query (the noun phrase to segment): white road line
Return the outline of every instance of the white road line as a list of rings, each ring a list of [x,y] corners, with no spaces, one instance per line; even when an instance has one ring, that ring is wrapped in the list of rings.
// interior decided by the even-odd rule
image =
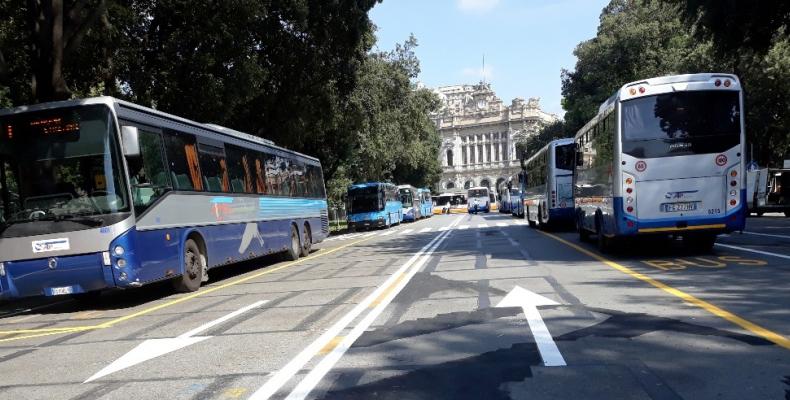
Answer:
[[[406,229],[402,230],[399,234],[400,235],[404,235],[409,233],[413,231],[413,229]]]
[[[393,234],[397,232],[397,230],[389,230],[379,235],[382,236],[388,236]]]
[[[428,227],[424,228],[419,231],[419,233],[423,233],[431,231],[434,228]]]
[[[314,367],[299,383],[285,400],[304,400],[315,387],[353,344],[368,328],[430,258],[433,253],[451,233],[447,232],[439,235],[418,253],[420,257],[403,272],[404,277],[397,282],[394,288],[389,289],[384,298],[341,340],[339,344]]]
[[[764,251],[752,249],[736,246],[718,243],[715,243],[716,246],[733,249],[748,252],[781,258],[786,259],[790,259],[790,256],[781,254]]]
[[[488,226],[488,224],[484,223],[480,223],[479,225],[478,223],[478,228],[487,228]]]
[[[434,244],[449,234],[448,232],[443,234],[438,234],[424,247],[414,255],[361,302],[334,324],[318,338],[306,347],[282,368],[272,375],[267,382],[251,395],[250,400],[263,400],[268,399],[275,394],[317,354],[336,337],[361,314],[368,308],[399,279],[403,280],[402,284],[408,283],[408,279],[402,279],[401,276],[428,250],[435,249]],[[460,222],[461,216],[450,225],[451,227]],[[374,310],[383,304],[382,301]],[[330,356],[326,356],[321,362],[325,360]],[[338,347],[343,344],[344,340]]]
[[[770,234],[763,233],[753,232],[744,231],[743,234],[755,235],[759,236],[772,237],[779,238],[790,239],[790,236],[786,235]]]
[[[495,225],[498,227],[505,227],[508,225],[502,222],[499,222]]]
[[[458,229],[464,230],[469,228],[471,226],[467,225],[460,225],[459,224]]]
[[[441,227],[437,230],[440,232],[443,232],[448,230],[451,228],[449,227]]]
[[[373,232],[366,234],[361,237],[365,238],[373,236],[377,235],[381,232]]]
[[[193,336],[212,327],[220,324],[241,314],[265,304],[268,300],[262,300],[264,301],[259,301],[244,307],[224,316],[204,324],[185,333],[178,336],[180,338],[185,338]]]

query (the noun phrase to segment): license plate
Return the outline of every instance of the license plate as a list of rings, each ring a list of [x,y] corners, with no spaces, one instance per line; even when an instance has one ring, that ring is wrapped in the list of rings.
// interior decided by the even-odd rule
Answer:
[[[51,293],[51,295],[55,296],[58,295],[65,295],[72,294],[74,290],[72,286],[68,286],[66,287],[55,287],[50,289]]]
[[[677,203],[666,203],[662,204],[662,212],[678,212],[693,211],[697,209],[697,202],[679,202]]]

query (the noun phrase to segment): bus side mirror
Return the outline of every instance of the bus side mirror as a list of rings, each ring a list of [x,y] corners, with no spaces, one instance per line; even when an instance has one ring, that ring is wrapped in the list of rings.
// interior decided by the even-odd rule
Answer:
[[[575,158],[577,167],[581,167],[584,165],[583,158],[583,153],[581,152],[576,152]]]
[[[138,128],[133,126],[122,126],[122,142],[123,154],[128,157],[133,157],[140,156],[139,135]]]

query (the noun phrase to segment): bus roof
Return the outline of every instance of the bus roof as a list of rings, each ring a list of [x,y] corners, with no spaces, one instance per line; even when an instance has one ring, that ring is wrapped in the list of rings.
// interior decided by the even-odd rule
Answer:
[[[349,184],[349,188],[362,188],[375,186],[382,185],[390,185],[394,186],[393,184],[384,182],[366,182],[362,183],[358,183],[350,185]]]
[[[317,158],[278,146],[270,140],[211,123],[202,123],[191,120],[109,96],[102,96],[89,98],[50,102],[31,105],[26,105],[5,109],[0,109],[0,116],[75,106],[97,104],[103,104],[116,110],[119,116],[128,117],[140,114],[153,119],[159,118],[179,124],[186,125],[193,130],[206,136],[205,133],[218,134],[222,136],[235,138],[245,142],[264,146],[285,152],[295,154],[314,161],[320,162]]]

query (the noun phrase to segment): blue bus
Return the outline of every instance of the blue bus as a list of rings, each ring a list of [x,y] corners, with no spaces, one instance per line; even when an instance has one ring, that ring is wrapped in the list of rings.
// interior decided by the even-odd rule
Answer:
[[[518,218],[524,218],[524,205],[525,173],[523,169],[522,171],[515,175],[508,184],[511,195],[511,215]]]
[[[420,201],[420,218],[430,218],[433,214],[433,202],[430,190],[426,188],[418,188],[418,194]]]
[[[573,189],[573,179],[575,148],[573,138],[553,140],[526,161],[526,183],[524,192],[525,216],[531,227],[539,226],[544,227],[558,223],[569,223],[573,221],[574,212]]]
[[[275,146],[271,141],[214,125],[199,123],[109,97],[99,97],[0,110],[0,197],[4,214],[0,217],[0,297],[75,295],[88,299],[103,289],[136,287],[169,279],[178,291],[197,291],[211,268],[282,251],[289,261],[308,254],[312,246],[328,236],[328,215],[321,165],[317,159]]]
[[[408,221],[412,222],[421,218],[421,200],[417,189],[410,185],[398,185],[398,189],[400,200],[402,207],[402,221]]]
[[[737,76],[729,74],[700,73],[647,79],[626,84],[600,106],[598,114],[575,134],[576,149],[574,182],[577,229],[582,240],[594,233],[601,251],[608,250],[621,239],[631,237],[673,236],[681,238],[688,247],[698,250],[710,250],[715,245],[716,235],[744,229],[746,209],[744,112],[742,90]]]
[[[347,218],[349,229],[364,229],[378,227],[388,227],[399,224],[402,218],[401,204],[398,195],[397,187],[391,183],[372,182],[356,184],[349,187],[347,192],[348,210]]]

